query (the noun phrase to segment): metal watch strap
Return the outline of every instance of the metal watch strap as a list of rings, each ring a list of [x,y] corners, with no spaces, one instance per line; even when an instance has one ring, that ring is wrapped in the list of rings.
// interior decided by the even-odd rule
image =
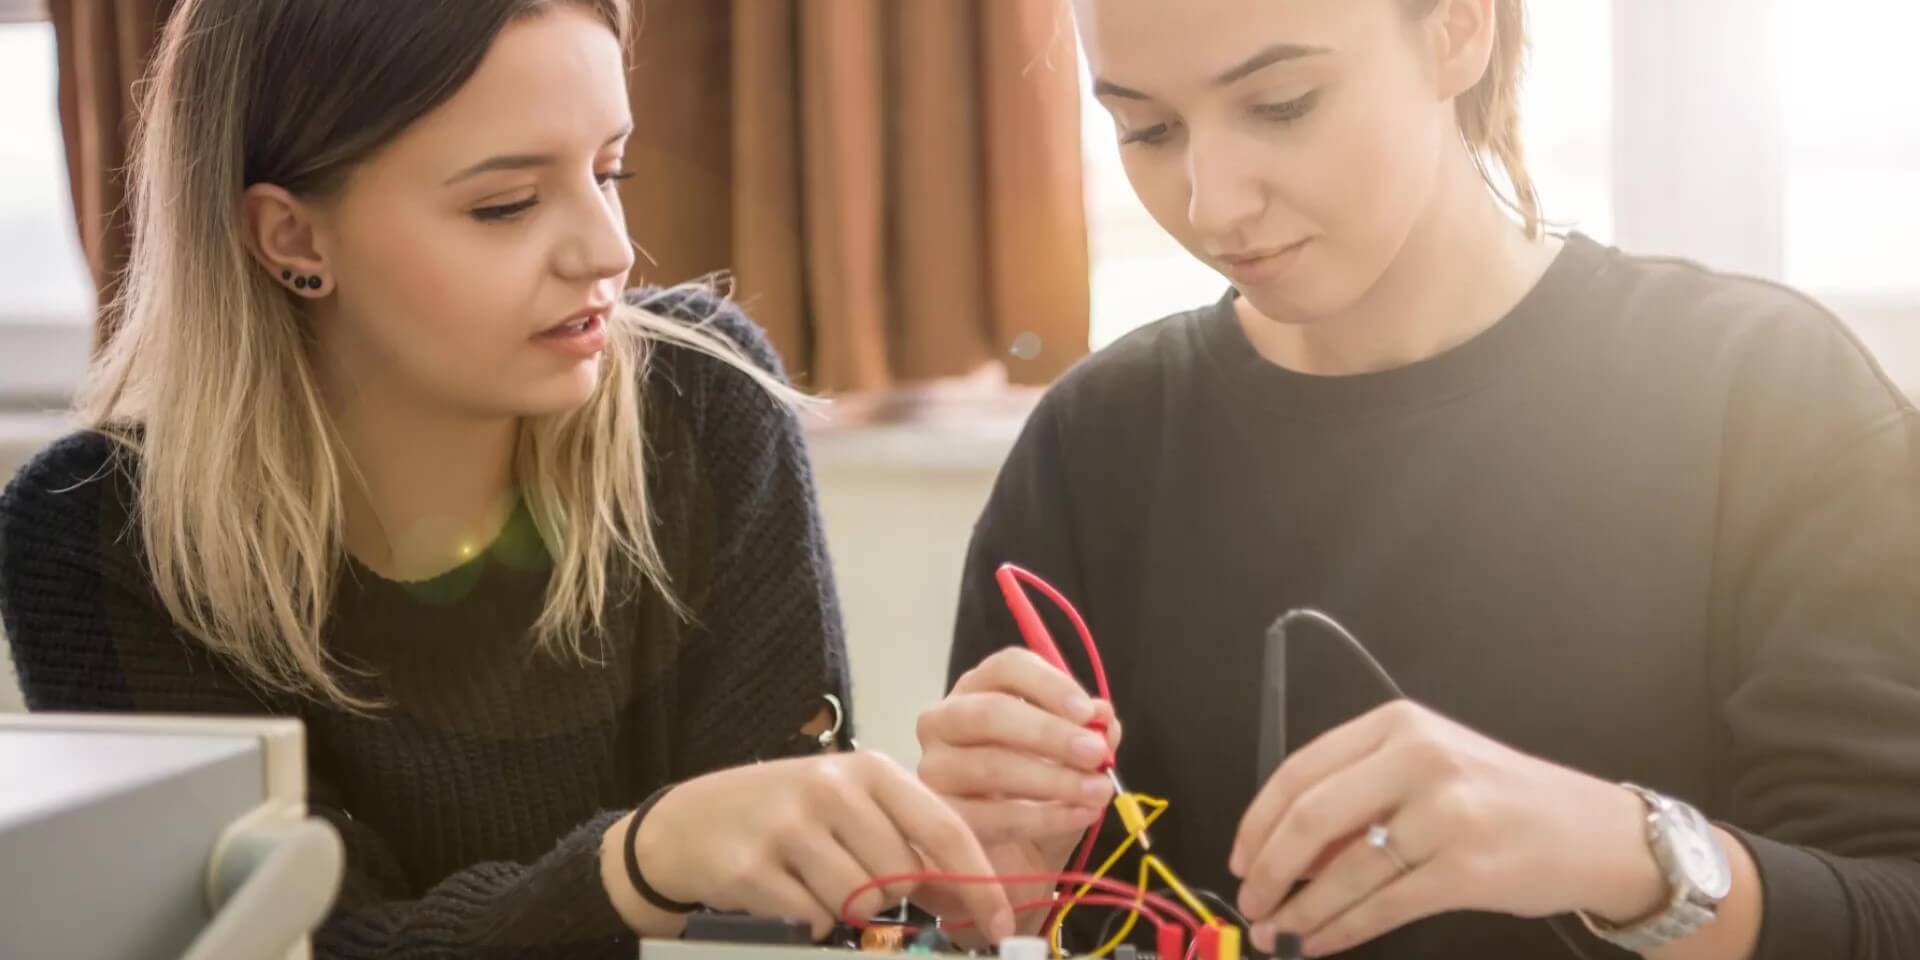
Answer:
[[[1694,891],[1664,853],[1660,818],[1668,806],[1678,802],[1635,784],[1624,783],[1620,785],[1634,793],[1647,805],[1646,839],[1671,890],[1671,898],[1658,914],[1623,927],[1616,927],[1583,911],[1577,915],[1594,935],[1626,950],[1644,952],[1689,936],[1715,919],[1717,915],[1716,905],[1694,901]]]
[[[1715,918],[1715,913],[1682,897],[1673,901],[1656,916],[1629,927],[1617,929],[1583,912],[1578,915],[1591,932],[1606,941],[1629,951],[1644,952],[1676,941],[1692,934]]]

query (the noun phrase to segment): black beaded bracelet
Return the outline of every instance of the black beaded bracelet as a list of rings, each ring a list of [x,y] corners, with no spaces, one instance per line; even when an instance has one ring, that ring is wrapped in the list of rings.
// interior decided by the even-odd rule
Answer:
[[[676,785],[670,784],[661,788],[645,799],[635,810],[630,820],[625,839],[625,863],[630,882],[637,892],[652,906],[662,911],[677,914],[691,914],[704,908],[702,904],[677,901],[666,897],[653,888],[644,877],[641,871],[636,848],[636,837],[642,821],[654,804]]]

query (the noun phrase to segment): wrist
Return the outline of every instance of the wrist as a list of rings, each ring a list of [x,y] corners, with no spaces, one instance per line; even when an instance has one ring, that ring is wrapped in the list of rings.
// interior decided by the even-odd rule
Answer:
[[[1595,833],[1603,847],[1590,862],[1598,868],[1583,872],[1585,903],[1580,908],[1592,917],[1617,927],[1630,927],[1662,912],[1669,906],[1674,891],[1648,840],[1648,805],[1633,792],[1615,784],[1602,784],[1605,796],[1599,815],[1589,822],[1601,826]]]
[[[614,909],[628,926],[643,937],[664,938],[680,936],[685,927],[686,915],[663,911],[649,904],[632,885],[626,866],[627,837],[635,814],[630,813],[611,824],[603,834],[600,852],[600,874],[603,886]]]
[[[699,892],[689,889],[690,870],[674,860],[672,839],[682,834],[673,821],[675,789],[670,786],[649,797],[629,818],[629,834],[631,850],[625,867],[630,886],[656,910],[681,916],[699,908]]]

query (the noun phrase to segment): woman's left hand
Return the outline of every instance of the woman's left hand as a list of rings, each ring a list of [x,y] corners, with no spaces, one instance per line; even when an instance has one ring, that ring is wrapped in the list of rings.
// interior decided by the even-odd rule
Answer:
[[[1299,934],[1309,955],[1318,956],[1349,949],[1421,918],[1466,909],[1537,918],[1581,909],[1616,923],[1632,923],[1663,908],[1668,886],[1647,844],[1643,801],[1623,787],[1522,754],[1408,701],[1399,701],[1334,730],[1289,757],[1264,786],[1242,819],[1229,866],[1243,880],[1238,905],[1253,926],[1254,945],[1270,952],[1276,931]],[[1385,826],[1384,849],[1363,839],[1374,826]],[[1300,880],[1312,880],[1301,892],[1288,896]]]

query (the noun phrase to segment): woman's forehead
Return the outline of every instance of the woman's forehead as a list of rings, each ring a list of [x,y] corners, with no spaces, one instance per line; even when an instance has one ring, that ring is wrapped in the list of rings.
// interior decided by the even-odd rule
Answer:
[[[1282,48],[1337,52],[1369,43],[1393,5],[1382,0],[1074,0],[1076,23],[1088,63],[1096,78],[1123,85],[1180,89],[1208,83],[1270,50]]]
[[[561,154],[592,153],[629,120],[622,51],[615,35],[600,19],[582,8],[561,5],[546,13],[514,23],[501,32],[477,70],[455,94],[396,138],[387,152],[431,166],[469,163],[476,154],[507,151]]]

